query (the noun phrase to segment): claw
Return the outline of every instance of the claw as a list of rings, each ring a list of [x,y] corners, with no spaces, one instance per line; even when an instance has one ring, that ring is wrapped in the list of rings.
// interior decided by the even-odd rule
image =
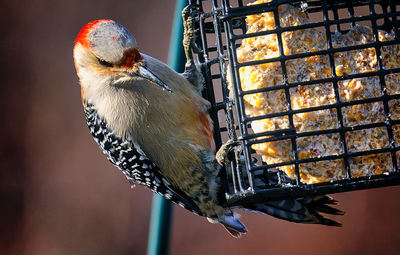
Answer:
[[[199,50],[197,46],[196,47],[195,38],[196,38],[194,30],[195,30],[194,24],[194,20],[198,12],[195,6],[191,5],[188,5],[183,9],[182,14],[183,21],[184,31],[183,45],[185,54],[187,61],[186,65],[191,64],[193,61],[192,51],[193,51],[198,54]]]
[[[185,54],[187,60],[187,64],[193,61],[193,58],[191,48],[194,43],[193,22],[193,18],[191,15],[191,6],[189,5],[183,9],[182,14],[183,21],[184,31],[183,45]]]
[[[183,9],[182,14],[184,30],[183,45],[186,58],[185,70],[183,76],[187,79],[201,91],[203,88],[204,78],[200,71],[194,62],[192,51],[196,53],[200,52],[196,44],[195,23],[194,25],[195,18],[198,13],[198,11],[194,5],[188,5]]]
[[[235,156],[234,153],[236,149],[237,151],[238,146],[238,142],[237,141],[229,140],[224,144],[223,144],[217,152],[216,155],[216,161],[221,165],[225,165],[225,166],[229,165],[232,160],[233,160]]]

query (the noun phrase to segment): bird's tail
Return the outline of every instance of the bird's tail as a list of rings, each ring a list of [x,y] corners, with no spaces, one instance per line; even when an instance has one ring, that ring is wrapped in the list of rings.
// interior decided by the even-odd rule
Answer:
[[[341,224],[331,219],[324,217],[320,213],[335,215],[343,215],[344,212],[331,206],[337,204],[337,201],[326,195],[319,195],[317,196],[309,196],[296,199],[292,199],[272,201],[267,201],[263,203],[257,203],[243,206],[239,209],[249,210],[255,212],[264,213],[275,217],[281,219],[293,222],[313,224],[319,224],[331,226],[341,226]]]
[[[263,203],[258,203],[237,207],[235,208],[254,212],[267,214],[278,218],[292,222],[310,224],[319,224],[339,227],[341,224],[333,220],[323,216],[320,213],[335,215],[342,215],[345,213],[332,206],[337,204],[337,201],[326,195],[320,195],[316,196],[309,196],[296,199],[291,199],[272,201],[267,201]],[[216,219],[212,219],[208,218],[209,221],[213,223],[221,223],[231,235],[237,238],[243,234],[247,233],[246,227],[238,220],[239,214],[234,213],[230,212]]]

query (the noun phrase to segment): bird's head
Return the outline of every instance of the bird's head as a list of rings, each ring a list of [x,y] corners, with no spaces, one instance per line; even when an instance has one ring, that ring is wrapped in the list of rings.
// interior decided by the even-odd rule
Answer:
[[[91,83],[102,84],[109,86],[126,86],[132,84],[136,81],[144,79],[160,86],[164,89],[172,92],[171,88],[162,81],[147,68],[142,56],[138,50],[135,38],[125,27],[111,20],[97,20],[89,23],[82,28],[76,39],[74,47],[74,56],[75,66],[82,86],[86,86]]]

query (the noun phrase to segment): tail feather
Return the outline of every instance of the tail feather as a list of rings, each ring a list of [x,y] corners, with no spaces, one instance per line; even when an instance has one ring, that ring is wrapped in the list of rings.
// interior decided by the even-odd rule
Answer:
[[[344,215],[344,212],[336,208],[323,204],[319,205],[311,205],[313,209],[317,212],[319,212],[334,215]]]
[[[307,204],[312,203],[326,204],[333,205],[337,205],[338,203],[338,201],[329,196],[325,195],[318,195],[314,196],[308,196],[300,198],[296,199],[298,200],[301,200],[302,202]]]
[[[214,223],[218,223],[222,224],[225,228],[233,237],[238,238],[242,235],[240,234],[244,234],[248,233],[246,227],[237,219],[241,216],[239,214],[231,212],[232,211],[226,211],[228,212],[224,215],[220,216],[217,218],[207,218],[209,222]]]
[[[309,209],[315,212],[317,212],[324,213],[334,215],[344,215],[344,212],[338,209],[331,206],[329,205],[337,205],[338,202],[330,197],[325,195],[322,196],[308,197],[301,198],[297,200]]]
[[[268,201],[264,203],[259,203],[248,205],[241,209],[268,214],[277,218],[293,222],[313,224],[319,224],[331,226],[341,226],[341,224],[331,219],[325,217],[320,214],[321,213],[336,215],[343,215],[345,212],[328,205],[334,205],[338,202],[327,196],[316,196],[314,197],[306,197],[298,199],[291,199],[275,201]]]
[[[234,237],[236,238],[240,238],[242,234],[244,234],[247,232],[242,232],[237,230],[237,229],[231,227],[223,224],[223,225],[228,232],[230,234]]]
[[[309,223],[325,225],[328,226],[341,227],[342,225],[341,223],[328,218],[322,216],[318,214],[320,218],[319,217],[317,222],[309,222]],[[305,221],[304,223],[306,223]]]

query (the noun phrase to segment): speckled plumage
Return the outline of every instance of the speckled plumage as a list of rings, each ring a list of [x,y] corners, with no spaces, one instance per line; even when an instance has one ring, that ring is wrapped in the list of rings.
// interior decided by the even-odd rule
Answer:
[[[104,119],[99,116],[95,108],[92,104],[89,103],[85,105],[84,109],[87,122],[90,132],[96,142],[105,154],[108,160],[122,171],[128,180],[133,184],[140,184],[149,188],[153,191],[171,200],[184,208],[193,212],[199,215],[203,214],[198,207],[181,191],[175,189],[170,184],[163,176],[158,167],[147,157],[138,144],[130,140],[123,140],[117,137],[113,133],[107,126],[107,124]]]

